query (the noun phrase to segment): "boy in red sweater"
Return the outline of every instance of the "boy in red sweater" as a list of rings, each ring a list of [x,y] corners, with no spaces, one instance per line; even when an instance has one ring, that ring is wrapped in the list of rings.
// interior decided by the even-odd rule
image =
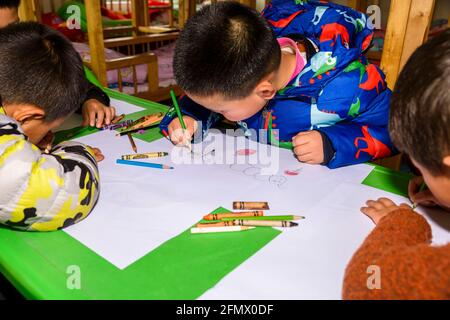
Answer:
[[[355,254],[347,267],[342,294],[344,299],[450,299],[450,244],[442,246],[431,246],[431,228],[423,217],[415,212],[406,203],[398,206],[389,199],[382,198],[375,201],[369,200],[361,211],[372,219],[376,227]],[[412,180],[409,187],[409,196],[414,204],[428,206],[439,206],[450,211],[450,52],[450,29],[418,49],[412,56],[399,77],[392,99],[390,119],[390,133],[395,146],[408,155],[423,175]],[[368,266],[377,266],[379,273],[378,288],[369,288],[368,281]],[[428,188],[424,192],[420,187],[424,181]]]

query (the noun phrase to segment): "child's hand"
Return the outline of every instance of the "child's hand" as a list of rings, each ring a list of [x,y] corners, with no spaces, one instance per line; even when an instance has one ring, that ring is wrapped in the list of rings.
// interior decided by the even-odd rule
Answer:
[[[97,162],[99,162],[103,160],[104,160],[104,156],[101,151],[100,149],[93,147],[89,146],[89,147],[93,152]]]
[[[412,179],[409,183],[408,190],[409,197],[412,202],[417,205],[430,206],[435,206],[439,205],[439,204],[437,200],[434,196],[429,189],[427,189],[423,191],[419,191],[421,186],[424,182],[424,180],[422,176],[417,176]]]
[[[183,130],[180,122],[178,118],[173,119],[168,127],[169,133],[168,131],[171,141],[176,145],[189,145],[192,138],[198,128],[198,123],[191,117],[187,116],[183,116],[183,120],[186,126],[186,130]]]
[[[299,132],[293,139],[294,153],[299,161],[310,164],[319,164],[323,163],[324,159],[323,146],[323,141],[321,135],[318,131]]]
[[[398,206],[391,200],[386,198],[381,198],[375,201],[373,200],[368,200],[366,203],[367,207],[362,207],[360,211],[365,214],[377,225],[381,219],[390,213],[398,209],[402,208],[411,209],[411,207],[404,203]]]
[[[54,135],[52,131],[49,131],[45,137],[37,144],[37,147],[43,151],[45,153],[50,153],[54,139]]]
[[[95,126],[100,129],[104,125],[110,125],[111,121],[115,116],[115,107],[109,107],[104,105],[100,102],[94,99],[90,99],[85,101],[82,107],[82,115],[83,119],[82,126]]]

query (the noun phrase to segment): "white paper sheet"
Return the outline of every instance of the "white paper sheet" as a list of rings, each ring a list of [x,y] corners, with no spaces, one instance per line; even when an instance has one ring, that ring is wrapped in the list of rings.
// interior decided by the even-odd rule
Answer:
[[[213,288],[204,294],[200,299],[262,299],[340,299],[345,268],[352,256],[373,228],[373,224],[359,209],[369,198],[376,199],[383,197],[391,198],[396,203],[408,202],[405,198],[360,184],[350,183],[335,184],[334,191],[324,198],[315,206],[306,212],[307,219],[300,222],[300,226],[295,229],[287,230],[254,255],[233,272],[229,274]],[[429,219],[433,232],[434,243],[445,243],[450,241],[449,225],[450,221],[450,216],[443,212],[435,213],[441,218],[440,225],[429,218],[429,213],[419,209]]]
[[[179,164],[175,154],[187,155],[187,148],[174,148],[166,138],[149,144],[135,138],[139,152],[171,151],[171,157],[148,160],[175,166],[175,170],[164,170],[118,165],[114,162],[123,154],[132,153],[127,137],[116,137],[114,132],[103,131],[77,140],[101,149],[106,159],[99,164],[101,179],[101,195],[97,206],[87,219],[67,229],[67,233],[122,270],[163,243],[182,232],[198,221],[204,215],[221,206],[231,209],[232,201],[269,201],[272,215],[295,214],[305,215],[307,219],[300,222],[300,227],[285,231],[202,296],[202,299],[340,299],[344,269],[352,255],[373,227],[372,222],[358,210],[367,199],[387,196],[398,202],[405,202],[405,198],[359,184],[374,167],[361,165],[333,170],[320,166],[311,166],[298,163],[290,151],[259,144],[244,138],[227,138],[224,148],[216,148],[215,154],[208,154],[208,149],[199,151],[194,160],[206,159],[210,161],[229,156],[223,154],[223,150],[231,151],[231,157],[240,149],[260,150],[262,154],[279,153],[279,170],[271,176],[258,175],[258,164]],[[444,221],[434,222],[440,215],[436,213],[431,221],[435,238],[441,243],[450,241],[450,233],[439,225],[445,225]],[[236,158],[249,160],[253,156],[236,156]],[[285,171],[297,172],[299,175],[287,175]],[[211,137],[222,138],[220,133]],[[267,277],[274,272],[277,276]]]

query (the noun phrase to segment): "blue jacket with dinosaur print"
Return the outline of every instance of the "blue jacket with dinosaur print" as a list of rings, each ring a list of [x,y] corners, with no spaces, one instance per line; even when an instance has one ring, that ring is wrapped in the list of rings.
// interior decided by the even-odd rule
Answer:
[[[277,37],[284,37],[299,34],[311,40],[318,50],[307,63],[301,73],[295,78],[270,101],[265,108],[250,118],[238,123],[244,129],[267,129],[269,143],[292,149],[291,138],[302,131],[317,130],[328,137],[335,152],[327,166],[333,168],[364,162],[389,156],[393,153],[394,148],[390,140],[387,125],[391,92],[387,87],[384,75],[378,67],[369,63],[363,53],[370,46],[373,34],[365,15],[343,6],[315,1],[287,0],[274,0],[261,12],[272,27]],[[198,105],[185,96],[180,101],[182,112],[202,122],[204,132],[221,117]],[[160,128],[167,130],[167,126],[176,115],[171,109],[161,123]]]

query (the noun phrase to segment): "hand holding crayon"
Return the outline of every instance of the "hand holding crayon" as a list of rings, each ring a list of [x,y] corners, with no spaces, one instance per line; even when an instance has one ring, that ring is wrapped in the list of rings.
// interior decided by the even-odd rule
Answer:
[[[176,145],[187,146],[191,151],[191,141],[193,136],[196,131],[198,126],[196,122],[192,117],[184,116],[182,114],[175,95],[173,89],[170,93],[177,116],[177,119],[172,120],[169,126],[169,134],[172,142]]]
[[[432,205],[434,201],[432,201],[434,197],[428,189],[426,191],[427,187],[422,176],[419,176],[412,179],[409,184],[408,188],[409,198],[413,204],[412,209],[416,209],[419,204]]]
[[[183,129],[179,120],[180,119],[173,119],[168,128],[169,132],[169,136],[172,143],[178,146],[190,146],[192,138],[197,130],[198,126],[197,122],[192,118],[188,116],[182,116],[183,119],[186,125],[186,129]]]

